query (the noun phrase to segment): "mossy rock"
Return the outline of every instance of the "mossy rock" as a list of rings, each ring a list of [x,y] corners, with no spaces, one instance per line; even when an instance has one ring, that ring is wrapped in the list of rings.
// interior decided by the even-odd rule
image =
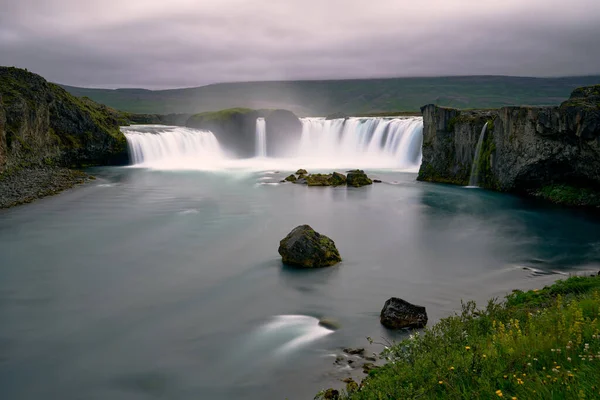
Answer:
[[[317,268],[331,266],[341,262],[342,260],[333,240],[324,235],[319,234],[308,225],[302,225],[293,229],[285,238],[280,241],[280,245],[278,251],[281,256],[284,264],[304,268]]]
[[[306,176],[306,179],[308,186],[331,186],[332,184],[332,175],[328,174],[313,174]]]
[[[296,175],[306,175],[308,174],[307,170],[303,169],[300,169],[296,171]]]
[[[332,174],[331,181],[331,185],[334,186],[339,186],[346,185],[347,181],[347,180],[346,176],[340,173],[335,172]]]
[[[285,181],[289,182],[293,182],[297,181],[297,180],[296,176],[292,174],[292,175],[287,176],[285,179]]]
[[[348,172],[347,179],[347,186],[358,187],[370,185],[374,182],[365,174],[365,172],[361,170],[353,170]]]

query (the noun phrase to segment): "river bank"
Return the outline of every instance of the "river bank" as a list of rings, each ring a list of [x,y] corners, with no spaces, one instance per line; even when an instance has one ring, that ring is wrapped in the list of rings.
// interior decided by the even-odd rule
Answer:
[[[491,298],[486,307],[478,308],[474,302],[463,303],[461,312],[449,317],[401,342],[385,347],[380,357],[387,362],[384,366],[371,370],[359,385],[352,381],[347,382],[346,390],[329,389],[318,394],[316,398],[327,399],[385,399],[444,398],[448,399],[479,398],[543,399],[552,398],[598,398],[600,394],[597,377],[600,372],[600,274],[591,276],[574,276],[539,290],[522,291],[516,290],[507,296],[503,303]]]
[[[86,180],[95,179],[95,178],[81,171],[57,167],[48,167],[44,168],[21,169],[12,173],[0,175],[0,209],[7,208],[28,203],[41,198],[59,193],[76,185],[83,184]]]

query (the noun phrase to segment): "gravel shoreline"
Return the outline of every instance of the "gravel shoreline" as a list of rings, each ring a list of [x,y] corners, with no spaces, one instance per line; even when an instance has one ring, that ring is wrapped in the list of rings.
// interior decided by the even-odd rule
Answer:
[[[81,171],[64,168],[49,167],[47,168],[23,169],[12,173],[8,175],[0,175],[0,209],[7,208],[31,202],[40,198],[56,194],[93,178]]]

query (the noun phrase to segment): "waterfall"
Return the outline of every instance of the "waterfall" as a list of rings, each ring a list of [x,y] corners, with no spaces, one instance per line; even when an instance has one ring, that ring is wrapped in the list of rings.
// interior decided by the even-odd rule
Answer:
[[[479,187],[479,183],[480,175],[479,165],[482,147],[488,123],[486,122],[483,127],[479,138],[476,147],[470,176],[469,183],[469,187]]]
[[[266,127],[265,118],[258,118],[256,122],[256,127],[255,150],[255,156],[258,157],[265,158],[267,155]]]
[[[213,132],[181,127],[156,126],[139,126],[122,128],[127,140],[133,164],[137,166],[164,169],[185,169],[191,164],[204,168],[213,166],[223,161],[225,157]]]
[[[280,158],[267,157],[266,122],[264,118],[257,119],[254,141],[256,157],[244,159],[229,157],[226,148],[221,147],[215,135],[211,132],[179,127],[152,125],[142,125],[121,128],[127,139],[133,164],[138,167],[159,169],[216,170],[230,169],[263,171],[268,170],[295,170],[302,168],[317,170],[343,170],[352,168],[369,169],[392,169],[417,172],[421,162],[421,156],[423,121],[421,117],[399,118],[392,117],[370,118],[351,118],[327,120],[323,118],[301,118],[302,131],[296,142],[290,144],[290,157]]]
[[[335,159],[339,162],[346,162],[348,167],[354,163],[364,165],[382,166],[397,168],[418,168],[421,161],[422,134],[423,126],[422,118],[353,118],[328,120],[321,118],[305,118],[301,119],[303,126],[302,134],[297,154],[300,158],[328,160]]]

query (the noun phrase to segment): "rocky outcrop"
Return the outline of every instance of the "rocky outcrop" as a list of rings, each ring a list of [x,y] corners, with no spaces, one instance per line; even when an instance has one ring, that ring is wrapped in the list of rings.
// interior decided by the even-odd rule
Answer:
[[[193,115],[187,121],[186,126],[191,128],[209,130],[213,132],[222,146],[235,152],[235,156],[244,158],[253,157],[255,153],[256,120],[261,117],[266,117],[266,111],[261,111],[241,108],[223,110],[216,112],[207,112]]]
[[[417,328],[422,328],[427,324],[428,318],[425,307],[414,305],[404,300],[393,297],[386,301],[380,315],[380,320],[381,324],[390,329]]]
[[[302,225],[293,229],[285,238],[280,241],[280,245],[278,251],[282,258],[283,263],[287,265],[306,268],[315,268],[331,266],[341,262],[341,257],[333,241],[329,238],[316,232],[308,225]]]
[[[290,182],[298,184],[304,184],[310,186],[343,186],[347,185],[349,186],[358,187],[372,184],[374,182],[361,170],[353,170],[348,172],[348,178],[346,175],[336,172],[329,174],[309,174],[305,169],[299,169],[296,173],[296,175],[291,175],[285,178],[282,182]]]
[[[302,131],[302,124],[298,117],[290,111],[286,110],[272,110],[265,118],[265,122],[267,142],[267,155],[271,157],[284,157],[292,154],[297,147]]]
[[[353,170],[348,172],[347,179],[347,186],[358,187],[370,185],[374,182],[361,170]]]
[[[23,69],[0,67],[0,173],[25,168],[56,166],[70,167],[74,166],[127,164],[128,156],[126,139],[120,131],[118,118],[107,107],[84,98],[76,98],[60,87],[48,82],[44,79]]]
[[[256,110],[240,108],[222,110],[217,112],[208,112],[192,115],[186,122],[187,127],[212,131],[218,139],[221,145],[228,149],[233,149],[235,156],[245,158],[255,156],[256,142],[256,119],[265,118],[267,149],[267,156],[284,156],[287,149],[292,148],[300,139],[302,127],[300,120],[292,112],[285,110]]]
[[[467,185],[475,156],[475,149],[483,127],[487,122],[487,128],[479,156],[479,186],[495,190],[528,193],[533,193],[552,185],[566,185],[597,190],[600,186],[600,85],[575,90],[570,99],[558,107],[506,107],[496,110],[474,110],[464,111],[428,105],[422,108],[424,123],[423,158],[418,178],[423,181],[440,182]]]

